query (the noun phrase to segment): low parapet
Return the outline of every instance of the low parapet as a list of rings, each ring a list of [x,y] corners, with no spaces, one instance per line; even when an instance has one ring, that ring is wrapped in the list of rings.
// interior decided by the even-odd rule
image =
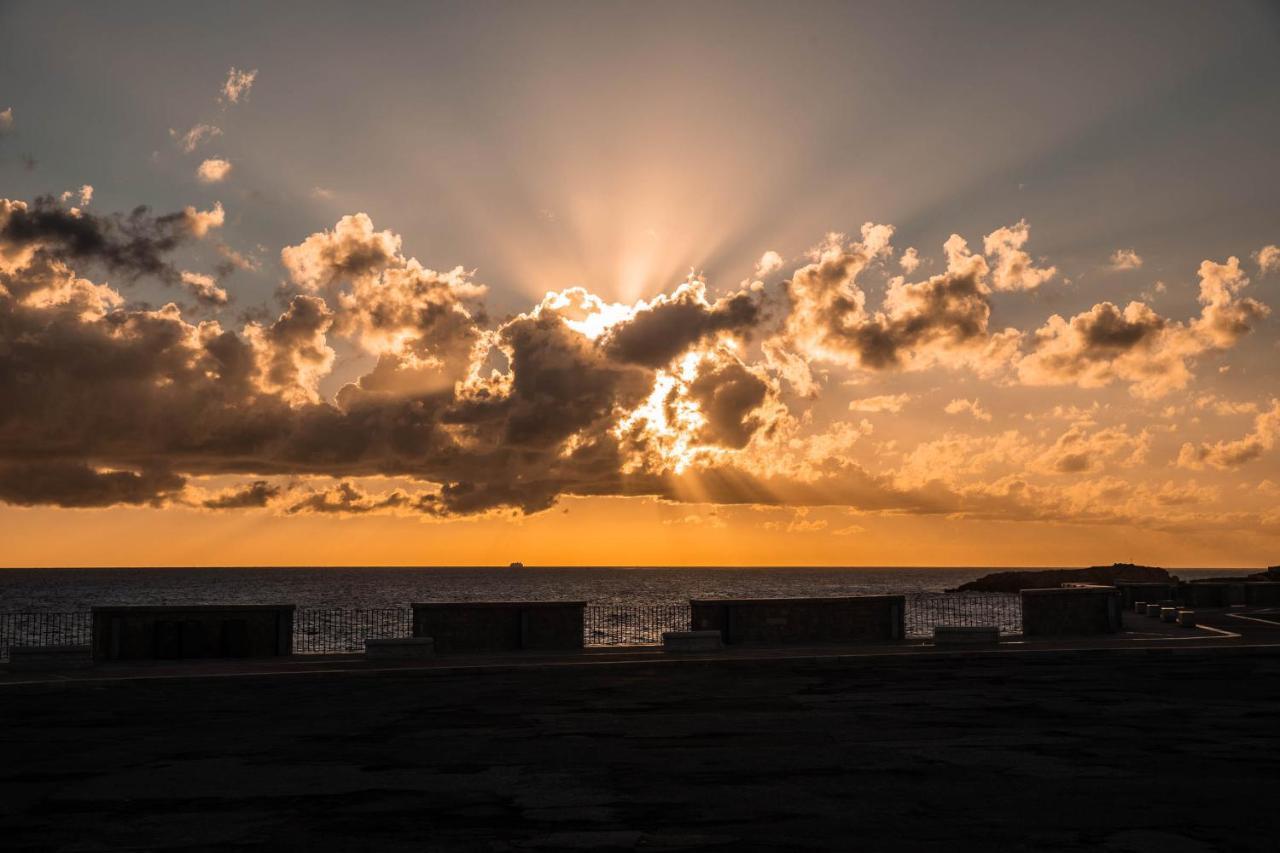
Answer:
[[[870,642],[902,640],[904,636],[905,597],[899,595],[850,597],[739,599],[694,599],[690,601],[692,629],[697,630],[719,630],[726,644],[776,644],[822,642]]]
[[[584,643],[583,629],[585,601],[516,601],[512,602],[433,602],[412,604],[414,637],[432,637],[436,651],[441,653],[528,650],[562,650],[582,648]]]
[[[1023,634],[1027,636],[1066,636],[1117,633],[1121,628],[1121,593],[1113,586],[1074,586],[1069,587],[1038,589],[1025,589],[1021,591]]]
[[[289,655],[292,651],[294,605],[195,605],[187,606],[92,607],[92,647],[94,661],[236,658],[257,658]]]

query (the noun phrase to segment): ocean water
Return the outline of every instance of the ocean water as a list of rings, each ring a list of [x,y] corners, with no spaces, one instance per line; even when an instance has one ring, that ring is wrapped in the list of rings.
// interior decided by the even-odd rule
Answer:
[[[787,597],[940,592],[1000,568],[754,567],[692,568],[674,567],[530,567],[521,569],[469,567],[319,567],[311,568],[39,569],[0,569],[0,611],[74,611],[102,605],[281,604],[354,609],[403,607],[413,602],[479,600],[582,600],[595,604],[634,605],[673,603],[700,597]],[[1211,576],[1216,573],[1245,574],[1246,570],[1176,570],[1182,579]]]

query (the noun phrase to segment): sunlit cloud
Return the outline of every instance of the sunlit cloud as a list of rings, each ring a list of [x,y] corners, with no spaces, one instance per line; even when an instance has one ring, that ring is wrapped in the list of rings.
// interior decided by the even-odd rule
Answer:
[[[232,165],[228,160],[220,158],[210,158],[203,161],[196,170],[196,178],[203,183],[219,183],[225,180],[232,170]]]
[[[1112,270],[1121,271],[1138,269],[1142,267],[1144,262],[1143,258],[1134,250],[1130,249],[1118,249],[1110,256],[1110,264]]]
[[[218,98],[221,102],[233,104],[238,103],[247,98],[257,76],[257,69],[249,70],[239,70],[233,66],[229,69],[227,78],[223,85]]]

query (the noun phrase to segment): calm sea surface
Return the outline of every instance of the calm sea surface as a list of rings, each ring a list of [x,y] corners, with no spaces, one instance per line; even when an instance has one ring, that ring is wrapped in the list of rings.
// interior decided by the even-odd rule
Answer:
[[[326,567],[316,568],[49,569],[0,569],[0,611],[71,611],[98,605],[121,605],[249,603],[352,608],[402,607],[414,601],[496,600],[575,600],[622,605],[676,602],[693,597],[770,597],[850,595],[941,591],[999,569],[985,568],[785,568],[665,568],[661,567],[565,568]],[[1247,574],[1247,570],[1180,569],[1174,573],[1185,579],[1210,576],[1216,573]]]

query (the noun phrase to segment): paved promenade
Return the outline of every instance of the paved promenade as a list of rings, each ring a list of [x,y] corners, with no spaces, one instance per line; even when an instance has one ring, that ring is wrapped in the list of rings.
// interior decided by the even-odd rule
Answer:
[[[498,661],[450,659],[432,669],[367,669],[354,659],[277,665],[277,673],[225,666],[215,678],[173,668],[92,672],[92,677],[0,686],[0,835],[5,850],[417,850],[638,849],[647,850],[954,849],[957,841],[990,850],[1272,850],[1280,832],[1275,790],[1280,764],[1280,624],[1250,621],[1244,631],[1173,635],[1142,619],[1117,641],[1014,645],[995,652],[941,654],[923,649],[738,650],[714,660],[662,660],[648,653]],[[1227,631],[1244,621],[1224,614],[1210,621]]]

